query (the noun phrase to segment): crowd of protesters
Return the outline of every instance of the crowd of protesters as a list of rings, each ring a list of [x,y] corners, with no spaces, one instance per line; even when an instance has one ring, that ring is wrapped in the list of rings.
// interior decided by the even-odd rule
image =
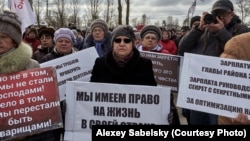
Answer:
[[[43,63],[55,59],[89,48],[94,46],[99,56],[94,65],[91,80],[91,82],[143,85],[157,86],[157,84],[154,78],[151,61],[140,56],[140,51],[147,51],[167,54],[184,56],[184,52],[220,57],[239,59],[249,61],[250,56],[248,47],[250,38],[248,26],[243,25],[238,17],[234,12],[234,7],[231,1],[227,0],[217,0],[213,5],[211,13],[218,15],[215,23],[206,23],[204,18],[209,12],[204,12],[199,16],[192,17],[191,22],[189,26],[183,26],[178,34],[176,29],[167,29],[163,27],[158,27],[154,25],[139,25],[135,31],[133,27],[126,25],[120,25],[111,31],[105,21],[101,19],[97,19],[92,22],[89,29],[84,33],[78,29],[72,29],[68,27],[64,27],[56,29],[52,27],[42,27],[38,29],[31,26],[27,28],[24,34],[21,33],[21,23],[16,14],[12,12],[6,11],[0,14],[0,74],[6,74],[40,67],[39,63]],[[183,108],[182,113],[187,120],[188,125],[207,125],[230,124],[249,124],[250,122],[245,114],[240,113],[236,118],[229,118],[207,113]],[[45,133],[40,135],[32,136],[28,138],[18,140],[26,140],[39,139],[49,141],[58,141],[64,129]],[[176,108],[172,98],[171,103],[172,110],[168,118],[169,123],[175,125],[180,125],[179,116],[175,114],[171,116]],[[62,114],[64,117],[65,111],[65,102],[61,102]],[[234,51],[242,54],[232,54]]]

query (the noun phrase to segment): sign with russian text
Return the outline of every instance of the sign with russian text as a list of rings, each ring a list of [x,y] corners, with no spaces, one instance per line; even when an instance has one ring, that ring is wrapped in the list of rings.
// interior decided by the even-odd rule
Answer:
[[[250,74],[249,70],[250,68],[250,61],[245,61],[230,59],[200,55],[185,53],[184,58],[183,67],[181,75],[180,87],[177,100],[177,106],[204,112],[225,116],[230,117],[236,117],[240,113],[246,113],[250,119],[250,101],[249,103],[250,95],[250,84],[249,86]]]
[[[54,68],[48,67],[44,68],[33,69],[16,73],[5,75],[1,74],[0,77],[0,140],[6,140],[18,137],[25,136],[41,132],[55,129],[63,127],[58,89],[57,84],[56,74]]]
[[[64,139],[67,141],[91,141],[91,133],[92,125],[153,125],[160,124],[167,125],[168,123],[167,119],[170,108],[170,88],[165,87],[147,86],[130,85],[108,84],[102,83],[80,82],[72,81],[67,83],[66,88],[67,98],[66,96],[67,108],[65,119],[65,135]]]
[[[40,64],[42,68],[43,67],[54,66],[56,70],[58,82],[59,91],[60,97],[60,101],[65,100],[66,84],[67,81],[74,81],[78,80],[85,81],[89,81],[94,64],[95,60],[98,56],[98,55],[95,48],[91,47],[68,55]]]
[[[182,56],[181,56],[166,54],[152,52],[148,52],[142,51],[140,53],[142,57],[144,57],[152,60],[153,65],[153,69],[156,81],[157,81],[158,86],[169,87],[171,87],[171,90],[176,91],[178,91],[179,77],[181,66]]]

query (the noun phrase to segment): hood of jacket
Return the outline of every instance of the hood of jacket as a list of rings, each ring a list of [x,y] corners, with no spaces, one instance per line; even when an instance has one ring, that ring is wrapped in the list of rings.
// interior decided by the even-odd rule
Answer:
[[[8,53],[1,56],[0,61],[0,74],[7,73],[17,72],[20,71],[24,70],[26,66],[29,62],[31,58],[32,54],[32,48],[27,44],[23,42],[21,42],[17,48]]]

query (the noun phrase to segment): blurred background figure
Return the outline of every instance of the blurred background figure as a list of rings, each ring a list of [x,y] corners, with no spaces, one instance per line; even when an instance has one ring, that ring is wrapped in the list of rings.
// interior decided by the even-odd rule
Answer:
[[[161,29],[162,33],[162,39],[160,41],[161,46],[162,44],[163,49],[162,53],[176,55],[177,53],[177,48],[175,43],[171,38],[171,31],[165,29]]]
[[[137,48],[140,44],[141,46],[141,41],[140,32],[135,32],[135,38],[136,36],[135,45]]]
[[[107,24],[104,20],[100,19],[95,19],[91,24],[90,29],[91,27],[91,32],[85,39],[85,41],[83,49],[91,47],[95,47],[98,54],[101,57],[105,55],[112,49],[110,39],[111,41],[111,32],[110,32]]]
[[[24,37],[23,41],[24,39],[24,42],[28,43],[32,48],[33,52],[34,53],[37,49],[40,44],[40,42],[38,38],[38,32],[36,28],[31,28],[27,31],[27,35]]]

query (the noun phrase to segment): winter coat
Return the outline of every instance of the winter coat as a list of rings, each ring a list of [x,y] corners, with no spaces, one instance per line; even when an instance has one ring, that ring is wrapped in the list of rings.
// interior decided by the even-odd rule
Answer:
[[[100,57],[102,57],[108,53],[108,52],[112,50],[111,41],[111,32],[107,32],[107,33],[104,38],[105,38],[104,44],[101,45],[103,46],[101,46],[103,54],[99,54]],[[94,39],[92,34],[89,34],[85,39],[84,45],[82,49],[84,49],[95,46]]]
[[[54,48],[53,51],[52,51],[46,55],[41,59],[41,63],[42,63],[55,59],[65,56],[65,54],[59,54],[56,50],[56,48]],[[72,53],[77,52],[75,51],[79,51],[77,49],[73,47],[72,49]]]
[[[220,56],[224,49],[224,46],[228,40],[232,38],[232,36],[241,34],[249,31],[246,25],[241,25],[240,26],[241,22],[237,16],[234,16],[228,26],[223,28],[223,29],[216,33],[209,32],[208,30],[205,30],[205,32],[201,31],[196,27],[189,31],[181,40],[179,44],[179,48],[178,53],[179,55],[183,56],[185,52],[207,55],[212,56]]]
[[[156,86],[157,84],[154,78],[154,72],[153,74],[152,64],[151,60],[141,57],[139,51],[135,48],[133,49],[134,53],[132,59],[122,68],[117,64],[113,56],[112,51],[109,52],[106,56],[99,58],[96,59],[92,72],[91,80],[89,81],[93,82],[108,83],[122,84],[139,85],[143,85]]]
[[[168,40],[161,40],[160,42],[161,46],[162,44],[163,50],[162,52],[168,54],[176,55],[177,53],[177,47],[174,41],[172,40],[166,39]]]
[[[224,51],[220,56],[220,57],[227,58],[236,59],[241,60],[250,61],[250,32],[248,32],[234,37],[226,43],[224,50]],[[223,125],[229,124],[228,125],[236,124],[238,123],[232,122],[232,119],[227,117],[221,116],[219,116],[218,119],[218,124]]]
[[[26,36],[23,40],[23,41],[31,46],[34,53],[38,48],[38,47],[40,44],[40,40],[36,38],[32,39],[31,39],[27,37]]]
[[[38,50],[34,52],[32,57],[33,59],[38,61],[40,64],[42,62],[42,58],[47,54],[51,52],[52,52],[54,47],[42,48],[41,45],[38,47]]]
[[[4,54],[1,54],[0,57],[0,74],[4,74],[16,72],[23,71],[29,69],[35,68],[39,68],[40,66],[38,62],[32,59],[31,60],[32,52],[32,48],[27,44],[23,42],[21,42],[17,48]]]
[[[184,35],[180,41],[178,50],[178,54],[182,56],[183,56],[185,52],[205,55],[219,57],[222,52],[224,51],[224,47],[227,41],[231,39],[233,36],[248,32],[248,30],[247,26],[241,24],[239,17],[235,15],[232,19],[230,23],[219,31],[215,33],[213,33],[208,30],[203,31],[199,30],[198,26],[195,27],[191,29],[188,33]],[[190,121],[191,125],[211,125],[218,124],[218,116],[213,114],[192,110],[190,116]]]

